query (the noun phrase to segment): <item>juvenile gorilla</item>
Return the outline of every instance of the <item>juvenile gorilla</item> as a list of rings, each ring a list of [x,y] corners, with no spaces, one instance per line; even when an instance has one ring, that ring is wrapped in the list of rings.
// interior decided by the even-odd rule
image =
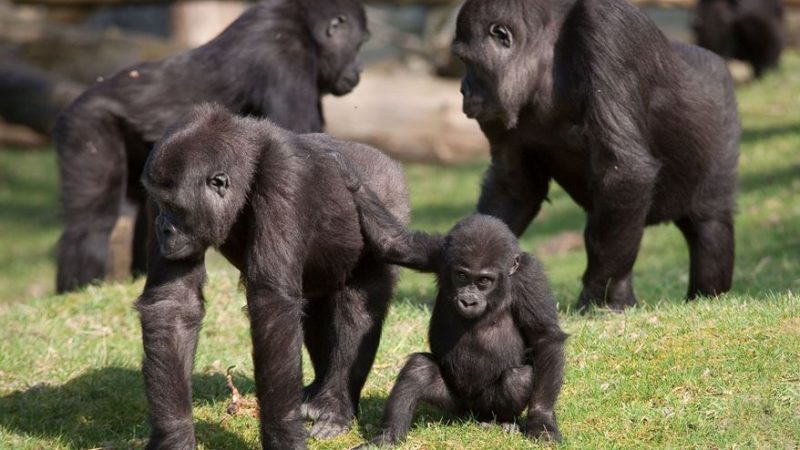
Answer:
[[[766,70],[777,67],[784,44],[783,29],[783,6],[781,0],[700,0],[697,5],[692,25],[698,45],[710,50],[724,57],[747,61],[752,66],[755,77],[761,77]]]
[[[342,95],[351,91],[359,80],[360,65],[358,49],[368,36],[363,8],[356,0],[265,0],[248,10],[217,37],[202,47],[156,62],[139,64],[124,70],[89,89],[62,113],[55,132],[61,182],[61,203],[65,228],[59,243],[56,286],[58,292],[74,289],[105,277],[109,269],[109,236],[123,207],[136,206],[138,211],[133,247],[133,271],[144,272],[149,220],[144,213],[145,194],[139,183],[143,165],[155,141],[161,137],[167,126],[185,115],[193,104],[204,102],[219,103],[237,114],[269,117],[278,125],[296,132],[319,132],[324,124],[319,99],[324,94]]]
[[[520,250],[516,238],[504,223],[490,216],[474,215],[462,220],[445,236],[410,231],[387,210],[378,196],[360,182],[358,172],[341,159],[340,168],[358,206],[363,230],[370,248],[382,261],[436,274],[439,288],[429,330],[430,353],[418,353],[410,356],[390,394],[383,419],[383,431],[371,442],[378,445],[395,443],[404,439],[410,426],[415,408],[420,400],[457,414],[471,413],[480,420],[514,424],[527,407],[528,415],[522,431],[529,436],[560,440],[554,407],[563,379],[564,358],[563,347],[567,335],[560,329],[555,304],[541,266],[534,257]]]
[[[368,185],[397,217],[406,222],[409,209],[401,167],[379,152],[367,146],[339,141],[322,134],[295,135],[267,121],[236,117],[220,107],[200,107],[183,124],[170,129],[146,161],[142,181],[159,210],[156,222],[157,246],[150,249],[146,286],[137,303],[141,321],[145,354],[143,365],[152,431],[149,449],[195,448],[191,407],[191,372],[198,334],[204,312],[202,286],[205,280],[204,252],[214,246],[241,272],[251,325],[256,389],[264,449],[305,449],[306,433],[301,415],[301,346],[304,339],[315,370],[315,381],[304,391],[306,417],[316,421],[310,434],[323,439],[346,431],[356,413],[361,391],[373,361],[394,281],[393,269],[365,252],[356,207],[329,152],[340,152],[363,174]]]
[[[691,258],[688,297],[720,294],[730,289],[734,260],[733,215],[740,128],[731,78],[723,60],[708,51],[687,44],[670,44],[649,18],[625,0],[468,0],[460,11],[452,50],[467,66],[462,82],[463,108],[466,115],[477,120],[491,144],[492,163],[485,176],[477,211],[501,218],[517,236],[525,230],[547,197],[550,180],[555,180],[587,213],[585,239],[588,263],[578,304],[580,310],[595,302],[617,310],[636,304],[632,281],[632,270],[645,226],[673,220],[688,241]]]

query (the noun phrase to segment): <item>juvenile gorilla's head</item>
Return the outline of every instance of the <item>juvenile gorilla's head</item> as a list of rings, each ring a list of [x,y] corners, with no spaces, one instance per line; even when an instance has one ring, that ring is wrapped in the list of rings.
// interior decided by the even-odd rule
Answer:
[[[691,25],[698,45],[725,57],[733,57],[734,49],[734,24],[736,19],[735,4],[730,0],[700,0],[697,5]]]
[[[456,35],[451,48],[453,55],[460,59],[466,67],[466,74],[462,80],[463,110],[468,117],[483,121],[499,120],[509,129],[516,125],[520,111],[527,103],[533,101],[531,94],[535,87],[541,86],[542,77],[551,69],[556,29],[553,23],[547,1],[535,2],[520,0],[467,0],[458,15]]]
[[[491,312],[505,308],[508,304],[510,297],[508,279],[518,270],[521,251],[515,236],[503,222],[491,216],[475,214],[457,223],[447,236],[444,254],[444,264],[439,277],[440,287],[444,292],[446,298],[460,315],[468,319],[474,319]]]
[[[255,168],[258,148],[251,128],[258,122],[251,119],[237,118],[221,107],[205,105],[196,108],[181,122],[170,128],[148,157],[143,172],[142,181],[148,193],[157,206],[156,235],[162,255],[166,258],[176,260],[202,256],[208,247],[221,245],[226,239],[233,224],[244,205]]]
[[[360,48],[370,37],[367,27],[366,18],[363,6],[355,0],[337,0],[319,1],[301,0],[308,18],[307,22],[311,25],[318,52],[318,82],[321,92],[340,96],[351,92],[359,82],[362,65],[359,55]]]

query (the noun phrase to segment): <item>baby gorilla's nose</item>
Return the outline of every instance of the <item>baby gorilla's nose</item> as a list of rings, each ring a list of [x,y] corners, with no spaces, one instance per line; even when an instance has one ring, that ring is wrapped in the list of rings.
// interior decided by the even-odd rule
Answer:
[[[160,216],[157,219],[157,223],[156,225],[158,229],[164,237],[168,237],[176,233],[177,230],[175,226],[169,221]]]
[[[460,305],[465,308],[469,308],[474,306],[479,302],[475,299],[461,297],[459,300]]]

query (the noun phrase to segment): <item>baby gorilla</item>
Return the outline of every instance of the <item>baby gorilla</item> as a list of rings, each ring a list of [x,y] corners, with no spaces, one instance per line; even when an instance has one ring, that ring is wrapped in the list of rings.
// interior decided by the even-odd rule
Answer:
[[[383,430],[371,443],[377,445],[392,444],[402,440],[409,429],[415,408],[420,400],[457,414],[471,413],[480,421],[496,421],[505,424],[514,423],[527,407],[529,415],[521,430],[528,436],[560,440],[554,407],[563,379],[564,357],[563,347],[567,336],[560,328],[554,301],[541,266],[533,256],[521,251],[514,235],[504,223],[490,216],[474,215],[462,220],[445,236],[410,231],[384,207],[382,202],[360,179],[358,173],[343,158],[338,158],[340,169],[359,209],[363,232],[370,248],[382,261],[437,274],[439,289],[429,329],[430,353],[413,353],[403,368],[389,397],[383,420]]]

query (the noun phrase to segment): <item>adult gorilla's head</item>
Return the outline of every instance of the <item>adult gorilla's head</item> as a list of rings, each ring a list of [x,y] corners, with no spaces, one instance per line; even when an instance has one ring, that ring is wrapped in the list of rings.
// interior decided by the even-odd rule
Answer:
[[[447,236],[444,251],[444,263],[438,275],[440,286],[446,298],[451,300],[452,306],[459,315],[468,319],[475,319],[492,312],[505,309],[511,300],[510,284],[508,278],[518,270],[521,251],[516,238],[506,225],[498,219],[484,215],[472,215],[457,223]]]
[[[187,118],[169,129],[147,159],[141,179],[150,197],[158,207],[156,222],[156,235],[163,257],[174,260],[201,256],[208,247],[222,245],[245,203],[255,169],[259,149],[247,131],[256,120],[235,117],[222,107],[204,105],[195,108]]]
[[[456,34],[452,47],[452,53],[465,63],[466,71],[461,87],[464,113],[469,117],[482,121],[500,120],[509,130],[516,125],[520,110],[528,103],[535,100],[531,96],[543,75],[552,67],[553,44],[558,25],[551,22],[551,11],[558,7],[555,2],[528,2],[521,0],[469,0],[463,6],[458,16]]]
[[[349,93],[359,82],[362,63],[358,54],[361,47],[370,37],[367,27],[366,17],[363,6],[355,0],[330,0],[325,2],[306,0],[300,0],[318,50],[318,81],[321,92],[339,96]]]

